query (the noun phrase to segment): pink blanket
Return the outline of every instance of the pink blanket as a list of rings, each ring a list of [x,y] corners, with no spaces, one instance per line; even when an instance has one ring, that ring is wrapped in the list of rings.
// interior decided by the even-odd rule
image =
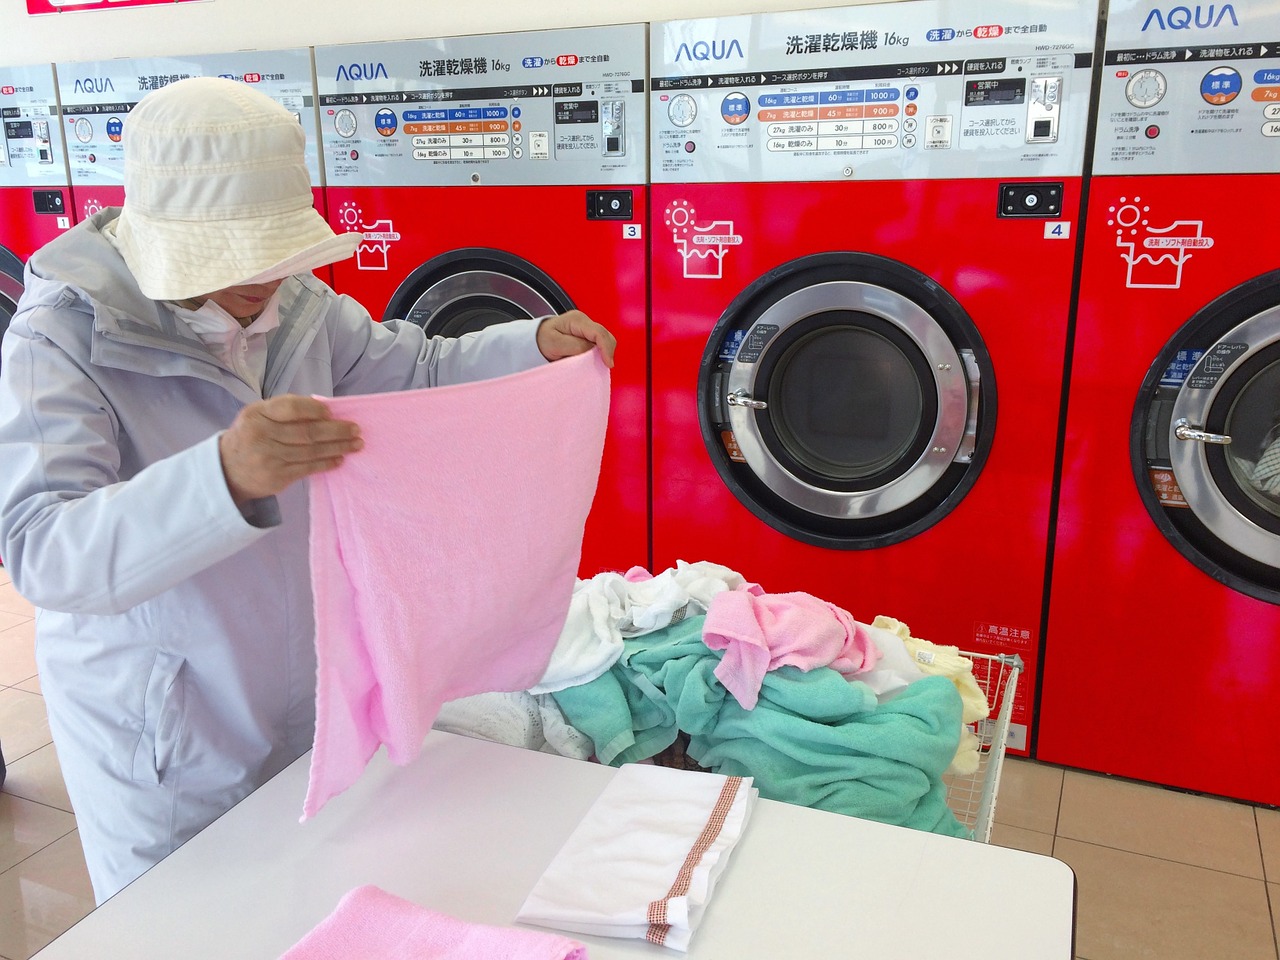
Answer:
[[[359,422],[365,447],[336,470],[311,477],[311,572],[315,607],[317,660],[316,728],[303,821],[356,781],[381,743],[394,764],[411,762],[444,701],[480,693],[524,691],[541,678],[565,621],[579,562],[584,525],[598,480],[608,411],[609,371],[594,351],[524,372],[485,381],[402,392],[326,400],[334,416]]]
[[[353,890],[344,896],[334,911],[281,957],[280,960],[391,960],[587,960],[585,946],[564,936],[527,930],[470,923],[420,907],[370,884]]]
[[[766,672],[788,664],[805,671],[828,665],[847,677],[871,669],[881,656],[877,646],[846,610],[803,592],[757,595],[747,590],[718,592],[711,600],[703,627],[703,641],[710,649],[726,651],[714,674],[745,710],[755,708]]]

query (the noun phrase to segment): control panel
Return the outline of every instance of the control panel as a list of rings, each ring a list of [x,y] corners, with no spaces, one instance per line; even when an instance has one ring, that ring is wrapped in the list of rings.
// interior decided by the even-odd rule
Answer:
[[[652,182],[782,181],[860,179],[930,179],[974,177],[1068,177],[1082,174],[1098,16],[1097,0],[1076,5],[1036,0],[999,0],[979,6],[924,0],[917,2],[655,23],[650,66]]]
[[[216,76],[240,81],[275,99],[297,116],[307,136],[307,162],[314,186],[321,183],[315,127],[314,88],[309,50],[299,48],[273,51],[249,51],[191,56],[70,62],[56,64],[63,126],[66,136],[72,185],[76,189],[81,218],[94,212],[95,207],[119,202],[119,197],[80,188],[123,185],[124,128],[131,110],[147,93],[188,77]]]
[[[1163,8],[1129,0],[1114,0],[1110,4],[1099,91],[1099,109],[1093,172],[1102,174],[1131,175],[1181,173],[1273,173],[1280,168],[1280,9],[1273,4],[1228,3]]]
[[[331,186],[602,184],[644,183],[646,176],[646,25],[631,25],[330,46],[315,51],[327,183]]]
[[[42,184],[66,185],[66,169],[58,117],[55,80],[52,67],[47,64],[42,67],[0,68],[0,186],[38,186]]]

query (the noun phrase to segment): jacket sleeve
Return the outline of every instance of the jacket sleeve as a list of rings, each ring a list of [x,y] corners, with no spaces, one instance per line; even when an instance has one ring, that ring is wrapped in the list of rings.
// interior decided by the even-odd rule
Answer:
[[[337,296],[328,326],[334,363],[334,395],[348,395],[437,386],[486,379],[519,372],[548,362],[537,348],[536,333],[540,320],[512,320],[455,338],[428,337],[420,326],[406,320],[372,321],[367,311],[348,296]]]
[[[156,595],[234,553],[261,537],[278,518],[245,516],[233,502],[223,478],[216,436],[149,466],[126,480],[121,480],[118,425],[108,403],[84,369],[61,348],[22,323],[15,323],[4,338],[0,366],[0,555],[18,591],[37,607],[73,613],[116,614]]]

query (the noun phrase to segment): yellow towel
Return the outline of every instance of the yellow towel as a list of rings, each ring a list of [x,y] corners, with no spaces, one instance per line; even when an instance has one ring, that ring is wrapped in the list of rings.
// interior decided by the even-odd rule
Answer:
[[[871,626],[890,631],[900,637],[921,672],[946,676],[956,687],[962,699],[962,722],[965,726],[956,755],[949,769],[949,773],[970,774],[977,770],[979,740],[969,727],[990,715],[990,706],[985,694],[973,676],[971,660],[961,655],[958,647],[941,645],[911,635],[909,627],[905,623],[888,616],[876,616]]]

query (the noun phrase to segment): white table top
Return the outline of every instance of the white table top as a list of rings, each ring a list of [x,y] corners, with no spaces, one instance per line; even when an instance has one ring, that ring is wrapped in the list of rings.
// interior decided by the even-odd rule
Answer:
[[[303,757],[40,952],[36,960],[75,958],[276,958],[329,914],[346,891],[370,883],[421,905],[472,922],[511,925],[525,897],[615,771],[609,767],[436,732],[431,733],[418,760],[398,769],[380,751],[358,782],[305,824],[298,823],[311,756]],[[838,958],[983,960],[1072,958],[1075,882],[1070,867],[1049,857],[925,833],[760,799],[686,955],[692,960]],[[587,944],[590,959],[679,957],[678,952],[639,941],[569,935]]]

